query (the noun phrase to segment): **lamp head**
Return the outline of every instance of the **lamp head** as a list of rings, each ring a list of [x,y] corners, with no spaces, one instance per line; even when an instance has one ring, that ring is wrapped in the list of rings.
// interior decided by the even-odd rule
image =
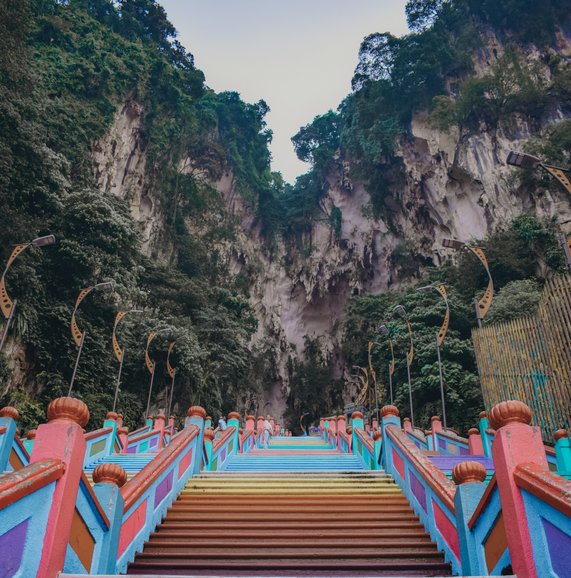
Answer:
[[[96,291],[109,291],[113,289],[113,282],[103,282],[95,285],[94,285],[93,289]]]
[[[141,314],[145,313],[145,311],[140,309],[132,309],[127,312],[129,313],[137,314]]]
[[[513,166],[524,169],[528,168],[532,169],[535,168],[541,164],[541,160],[535,156],[525,153],[520,152],[510,151],[506,161],[508,165]]]
[[[382,324],[381,326],[380,324],[379,330],[382,334],[383,336],[387,337],[390,335],[390,331],[386,325]]]
[[[165,328],[158,331],[157,330],[157,335],[172,335],[173,331],[172,328]]]
[[[54,244],[56,240],[54,235],[46,235],[48,236],[44,236],[33,239],[30,243],[32,245],[36,247],[43,247],[47,246],[52,245]]]
[[[456,250],[460,250],[464,248],[465,244],[461,242],[454,239],[443,239],[442,244],[442,246],[446,248],[450,248]]]

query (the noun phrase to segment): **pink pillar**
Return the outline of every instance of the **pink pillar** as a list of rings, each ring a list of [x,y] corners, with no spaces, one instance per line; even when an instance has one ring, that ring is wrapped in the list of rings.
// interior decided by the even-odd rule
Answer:
[[[433,446],[434,451],[439,451],[438,441],[436,435],[443,430],[442,423],[439,416],[434,416],[431,418]]]
[[[520,578],[536,578],[537,574],[534,561],[529,527],[522,494],[514,480],[514,471],[520,463],[533,462],[549,472],[540,428],[529,426],[531,419],[531,409],[521,401],[510,400],[496,405],[492,409],[489,416],[491,427],[496,430],[492,453],[503,515],[506,521],[505,530],[514,573]]]
[[[166,417],[162,409],[155,418],[153,430],[155,431],[159,431],[160,433],[158,447],[159,448],[163,447],[164,443],[164,431],[166,424]]]
[[[118,413],[116,423],[117,423],[117,427],[123,427],[123,415]]]
[[[372,427],[373,431],[377,431],[379,428],[379,423],[377,418],[373,418],[372,423]]]
[[[484,455],[484,451],[483,446],[482,439],[480,435],[479,429],[475,428],[471,428],[468,432],[468,437],[469,451],[471,455]]]
[[[319,425],[320,432],[323,432],[324,424],[324,418],[320,418]]]
[[[84,402],[70,397],[62,397],[51,402],[47,409],[48,423],[40,425],[37,429],[37,433],[30,461],[35,462],[46,459],[59,459],[65,464],[65,471],[62,477],[57,481],[51,503],[46,532],[43,539],[41,558],[36,578],[54,578],[63,568],[74,514],[86,447],[83,428],[89,420],[89,411]]]
[[[255,429],[255,416],[251,415],[247,415],[246,418],[245,429],[247,430],[251,430]]]
[[[404,418],[403,421],[403,428],[405,432],[413,431],[412,430],[412,426],[410,418]]]
[[[121,427],[117,429],[117,435],[121,443],[122,449],[121,453],[125,454],[127,453],[128,441],[128,428],[124,427]]]
[[[257,423],[257,427],[258,433],[263,432],[263,428],[264,418],[263,416],[258,416]]]
[[[336,417],[332,417],[329,422],[329,430],[334,434],[338,433],[337,432],[337,419]]]
[[[369,423],[366,423],[365,426],[365,431],[368,433],[370,433],[371,429],[371,427]]]

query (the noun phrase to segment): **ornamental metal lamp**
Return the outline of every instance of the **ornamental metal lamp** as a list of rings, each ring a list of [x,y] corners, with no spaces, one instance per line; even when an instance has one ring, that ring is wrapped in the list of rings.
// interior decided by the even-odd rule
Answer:
[[[393,312],[404,319],[409,333],[410,346],[406,356],[407,372],[409,391],[409,402],[412,428],[414,428],[414,418],[412,394],[411,377],[410,368],[413,360],[414,354],[413,335],[412,328],[405,309],[402,305],[395,306]]]
[[[117,331],[119,324],[124,317],[131,314],[140,314],[145,312],[142,310],[132,309],[130,310],[117,312],[114,323],[112,337],[112,342],[114,353],[119,363],[119,370],[116,383],[112,411],[115,412],[118,398],[118,394],[120,390],[120,385],[124,359],[126,347],[121,348],[117,338]]]
[[[170,357],[173,350],[176,344],[176,341],[172,341],[168,346],[166,363],[167,372],[171,379],[171,388],[169,401],[168,408],[167,417],[171,416],[173,397],[176,372],[175,368],[171,365],[170,361]]]
[[[79,362],[82,352],[87,331],[81,331],[77,323],[76,314],[81,303],[91,292],[108,291],[113,289],[113,282],[102,282],[90,287],[82,289],[77,297],[71,319],[71,329],[72,337],[78,349],[78,350],[67,396],[70,398],[76,376]]]
[[[392,406],[394,404],[393,395],[393,377],[395,369],[394,346],[393,342],[390,336],[391,335],[390,331],[387,326],[383,324],[384,325],[380,325],[379,330],[383,336],[387,338],[391,354],[391,360],[389,363],[389,380],[390,402]]]
[[[448,298],[445,285],[441,283],[439,283],[418,288],[417,291],[421,292],[433,290],[438,292],[444,300],[446,308],[445,316],[442,324],[436,335],[436,344],[439,373],[442,411],[443,425],[445,430],[447,427],[444,386],[442,365],[441,358],[441,347],[443,343],[449,326],[450,314]]]
[[[493,294],[494,288],[493,281],[486,256],[482,248],[476,246],[472,246],[454,239],[444,239],[442,243],[443,247],[457,250],[468,250],[477,257],[485,268],[488,278],[488,284],[483,296],[480,300],[475,298],[474,302],[478,327],[482,327],[482,321],[489,310],[493,299]]]
[[[540,168],[555,178],[563,185],[567,192],[571,194],[571,182],[569,178],[571,171],[545,163],[539,158],[529,154],[520,152],[510,151],[506,161],[508,165],[524,169],[535,169]],[[567,237],[561,236],[561,243],[565,253],[568,266],[571,270],[571,236]]]
[[[170,328],[166,328],[156,331],[152,331],[148,334],[146,347],[145,352],[145,358],[146,366],[151,376],[149,388],[148,398],[146,410],[144,418],[146,418],[149,414],[152,391],[154,380],[156,364],[151,358],[149,354],[149,349],[151,344],[156,337],[160,335],[171,334],[173,330]]]
[[[5,283],[5,278],[8,271],[15,259],[23,252],[30,247],[36,247],[40,248],[55,244],[55,235],[48,235],[33,239],[32,241],[15,245],[9,257],[5,268],[0,279],[0,308],[6,322],[0,340],[0,351],[2,351],[4,345],[10,328],[15,315],[17,304],[17,299],[12,300],[8,295]]]

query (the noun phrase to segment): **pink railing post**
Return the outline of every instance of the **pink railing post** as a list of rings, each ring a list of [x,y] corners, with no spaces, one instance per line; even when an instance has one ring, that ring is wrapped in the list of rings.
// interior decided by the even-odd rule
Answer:
[[[346,434],[346,416],[343,414],[337,417],[337,427],[338,435],[337,440],[338,444],[338,449],[341,450],[341,437],[340,433],[343,432],[342,433]]]
[[[128,433],[129,431],[127,427],[122,426],[117,429],[117,436],[120,442],[122,447],[121,451],[122,455],[127,453],[128,443]]]
[[[468,432],[468,439],[469,451],[471,455],[484,455],[484,450],[481,436],[478,428],[471,428]]]
[[[492,408],[489,418],[491,427],[496,430],[492,451],[497,482],[504,519],[510,521],[504,525],[514,574],[521,578],[536,578],[537,574],[534,560],[529,526],[522,494],[514,479],[514,471],[518,465],[527,462],[533,462],[549,472],[540,427],[530,427],[531,417],[531,409],[521,401],[510,400],[498,404]]]
[[[154,428],[153,426],[154,431],[160,432],[158,445],[157,449],[163,448],[164,444],[164,432],[166,425],[166,417],[163,411],[161,409],[155,418],[154,423]]]
[[[408,417],[403,419],[403,431],[407,433],[412,431],[412,424],[410,418],[409,419]]]
[[[246,417],[245,426],[246,431],[255,429],[255,416],[251,415],[247,415]]]
[[[53,578],[63,570],[67,547],[69,542],[71,529],[86,447],[83,428],[89,420],[89,411],[85,403],[75,398],[63,397],[50,402],[47,412],[49,423],[38,426],[30,463],[48,459],[60,459],[66,467],[62,477],[57,481],[53,495],[45,534],[43,540],[41,558],[36,578]]]

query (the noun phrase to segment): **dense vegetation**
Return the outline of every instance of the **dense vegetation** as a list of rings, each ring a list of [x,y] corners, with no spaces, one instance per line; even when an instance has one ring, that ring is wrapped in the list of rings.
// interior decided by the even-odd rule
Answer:
[[[171,327],[177,343],[171,360],[177,368],[175,399],[178,415],[192,403],[202,403],[212,412],[226,412],[240,404],[250,405],[271,371],[263,352],[250,351],[249,341],[257,325],[247,301],[247,285],[229,275],[228,256],[213,250],[214,243],[231,242],[236,227],[225,211],[220,194],[190,173],[182,176],[176,168],[184,157],[194,158],[196,170],[216,180],[227,165],[232,167],[240,194],[256,204],[256,196],[272,185],[267,144],[271,138],[263,119],[268,109],[266,103],[246,104],[234,93],[215,94],[205,86],[203,73],[195,68],[192,56],[180,45],[163,9],[153,0],[6,0],[0,3],[0,197],[3,215],[0,242],[2,262],[6,261],[12,244],[46,233],[56,234],[58,244],[43,251],[32,248],[17,260],[7,277],[8,292],[19,301],[12,335],[26,345],[26,360],[21,360],[29,377],[25,388],[2,389],[0,404],[14,403],[21,413],[21,426],[27,428],[43,418],[47,401],[66,393],[76,352],[70,337],[69,321],[78,290],[102,280],[114,280],[114,293],[90,295],[80,307],[79,325],[88,332],[74,393],[85,400],[93,413],[90,427],[97,427],[112,404],[114,381],[118,366],[109,346],[114,315],[119,308],[145,308],[146,314],[127,318],[120,325],[120,340],[127,349],[119,407],[130,427],[136,425],[144,413],[149,376],[142,361],[146,336],[152,328]],[[148,193],[158,201],[166,224],[162,248],[176,247],[176,261],[169,265],[142,256],[140,230],[129,214],[129,202],[96,190],[91,152],[94,142],[105,134],[119,106],[131,98],[144,106],[144,131],[140,138],[148,153]],[[165,407],[168,381],[163,368],[167,338],[155,339],[151,353],[158,361],[153,407]],[[0,371],[8,379],[9,370],[4,357]],[[198,224],[203,234],[190,232]]]
[[[522,115],[539,128],[540,121],[551,113],[556,105],[571,114],[571,69],[566,61],[553,56],[547,64],[552,78],[548,80],[542,76],[540,66],[526,63],[517,48],[530,43],[542,47],[554,42],[556,25],[566,25],[571,11],[571,0],[551,0],[539,3],[529,0],[504,2],[473,0],[408,0],[406,11],[411,33],[398,38],[388,33],[374,33],[365,38],[360,47],[358,64],[352,81],[353,91],[341,104],[336,112],[329,111],[301,129],[292,139],[300,159],[312,161],[312,176],[305,175],[296,187],[303,187],[308,180],[317,184],[307,202],[311,204],[313,218],[320,218],[319,201],[327,191],[327,179],[337,157],[350,160],[352,177],[364,181],[371,198],[373,215],[388,217],[385,200],[401,187],[404,180],[402,161],[395,153],[397,144],[406,142],[413,113],[429,110],[432,126],[445,131],[455,126],[465,136],[481,130],[495,131],[500,124],[512,122],[515,114]],[[505,48],[505,53],[491,55],[489,73],[474,76],[472,54],[483,54],[485,31],[493,30]],[[567,125],[567,141],[571,134]]]
[[[471,338],[471,332],[475,325],[473,302],[474,296],[481,296],[487,283],[487,274],[477,258],[468,251],[462,253],[456,264],[449,262],[439,269],[429,269],[422,280],[405,291],[389,292],[376,296],[354,297],[350,304],[343,349],[349,365],[367,367],[367,342],[371,340],[379,343],[372,350],[373,366],[382,384],[382,404],[388,401],[388,366],[390,355],[386,337],[379,333],[379,325],[385,322],[395,343],[396,370],[394,379],[396,404],[405,416],[409,415],[409,406],[405,352],[410,344],[405,322],[394,314],[394,306],[403,305],[408,314],[414,334],[415,356],[411,369],[415,425],[427,428],[432,415],[441,415],[439,376],[435,344],[435,336],[444,318],[445,304],[436,291],[417,291],[417,287],[437,282],[444,282],[448,290],[451,315],[450,329],[442,350],[443,373],[445,382],[448,424],[463,431],[472,426],[483,405]],[[558,240],[557,225],[552,222],[543,222],[524,216],[513,221],[508,229],[496,233],[478,243],[486,252],[497,293],[484,323],[498,322],[533,314],[539,302],[543,282],[549,274],[566,272],[565,256]],[[368,410],[373,407],[374,398],[368,400]]]

